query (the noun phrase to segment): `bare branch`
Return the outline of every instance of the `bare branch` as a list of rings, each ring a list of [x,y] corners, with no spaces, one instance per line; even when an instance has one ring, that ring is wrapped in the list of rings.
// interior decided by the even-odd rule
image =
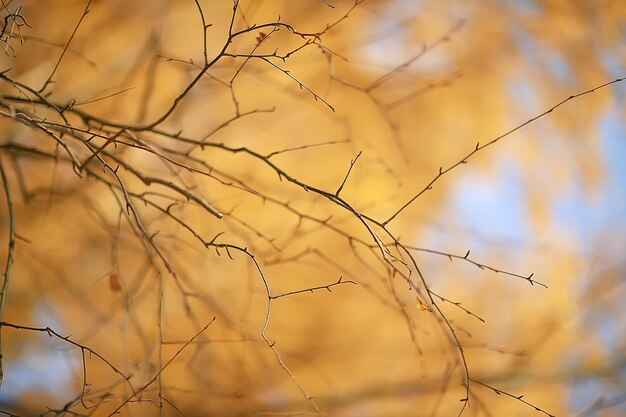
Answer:
[[[351,160],[349,168],[341,184],[335,193],[335,197],[336,195],[338,197],[343,188],[347,181],[352,169],[360,156],[363,154],[360,150],[359,152],[355,158]]]
[[[68,49],[78,30],[84,19],[89,12],[89,8],[93,0],[88,0],[87,4],[76,25],[70,37],[66,43],[64,48],[55,65],[51,73],[42,86],[38,91],[41,95],[45,91],[49,84],[53,82],[53,78],[57,71]]]
[[[328,292],[332,292],[331,288],[339,285],[349,283],[356,285],[358,284],[351,280],[343,280],[341,276],[336,282],[330,284],[313,287],[308,288],[300,290],[297,290],[275,295],[270,296],[271,299],[275,299],[283,297],[302,293],[309,292],[313,293],[314,292],[325,288]]]
[[[475,383],[491,390],[495,393],[499,395],[503,394],[504,395],[514,399],[525,404],[538,411],[550,417],[555,417],[555,416],[527,401],[523,399],[523,395],[518,396],[492,386],[477,380],[471,378],[471,381]]]
[[[0,290],[0,321],[4,320],[4,314],[6,306],[12,266],[14,261],[14,252],[16,239],[15,222],[15,213],[13,203],[13,199],[9,182],[2,160],[0,155],[0,176],[2,180],[9,219],[9,231],[7,257],[3,274],[3,279],[2,286]],[[2,385],[4,374],[2,342],[2,329],[0,326],[0,386]]]
[[[381,224],[386,225],[392,221],[403,211],[422,195],[427,191],[431,190],[433,185],[442,177],[459,166],[468,162],[469,158],[480,152],[486,148],[491,146],[502,139],[507,137],[528,125],[549,114],[568,102],[575,99],[595,92],[606,87],[625,81],[626,77],[615,79],[579,93],[569,96],[547,110],[518,125],[488,142],[481,145],[478,141],[475,148],[455,163],[444,169],[440,167],[438,174],[421,190]]]
[[[548,288],[545,284],[533,279],[534,273],[532,273],[528,276],[526,276],[511,272],[495,268],[491,266],[477,262],[470,258],[469,259],[470,251],[469,251],[463,256],[445,252],[424,248],[420,248],[408,245],[404,246],[410,250],[428,253],[446,257],[451,261],[454,259],[462,260],[472,264],[482,270],[489,270],[496,273],[518,278],[528,281],[532,285],[537,284],[545,288]]]

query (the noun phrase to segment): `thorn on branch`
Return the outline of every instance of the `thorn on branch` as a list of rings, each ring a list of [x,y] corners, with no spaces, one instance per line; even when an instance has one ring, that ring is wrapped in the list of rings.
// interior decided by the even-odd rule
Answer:
[[[171,209],[179,203],[175,202],[170,204],[169,204],[166,209],[166,212],[169,214],[171,214]]]

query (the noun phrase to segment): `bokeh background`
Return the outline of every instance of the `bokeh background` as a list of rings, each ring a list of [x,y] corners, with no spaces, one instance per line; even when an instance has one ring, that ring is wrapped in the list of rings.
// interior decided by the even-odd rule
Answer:
[[[626,237],[626,167],[625,80],[576,98],[481,151],[445,175],[386,226],[409,250],[449,327],[434,310],[422,285],[418,293],[385,265],[372,237],[352,212],[276,173],[275,166],[306,185],[335,193],[358,155],[340,196],[358,211],[382,223],[446,168],[458,163],[473,149],[534,118],[570,96],[626,76],[626,3],[619,1],[402,1],[240,1],[233,18],[233,1],[134,1],[106,0],[82,1],[3,1],[4,25],[0,88],[0,154],[15,208],[17,240],[2,322],[51,330],[100,354],[142,391],[133,396],[128,383],[100,358],[46,332],[2,326],[4,380],[0,392],[0,410],[8,415],[191,415],[317,415],[342,416],[452,416],[461,412],[467,381],[457,345],[451,342],[449,328],[455,329],[472,380],[465,415],[488,416],[618,416],[626,413],[625,265]],[[129,191],[169,210],[165,213],[133,196],[132,200],[159,253],[143,239],[111,172],[95,157],[90,166],[95,174],[78,177],[65,152],[48,134],[15,118],[17,112],[103,134],[90,142],[100,147],[125,125],[148,147],[129,147],[131,135],[111,148],[105,160],[120,167],[117,173]],[[173,182],[221,210],[221,220],[161,184],[143,184],[128,167]],[[202,16],[206,22],[207,59],[218,58],[167,118],[160,119],[203,68]],[[0,212],[0,259],[6,262],[10,217],[4,192]],[[205,246],[168,212],[207,240],[247,249],[261,267],[242,251]],[[82,162],[92,153],[83,141],[57,128]],[[36,94],[53,73],[52,81],[42,93],[46,101],[64,109],[65,121]],[[273,294],[297,293],[272,300],[270,319],[264,277]],[[354,281],[309,293],[300,290],[332,284],[339,279]],[[488,388],[480,383],[523,397],[533,407]],[[158,120],[156,128],[175,137],[136,127]],[[232,32],[249,29],[225,46],[232,17]],[[205,148],[180,141],[175,135],[211,144]],[[534,278],[547,288],[503,271]],[[370,222],[386,244],[392,239]],[[262,26],[280,21],[295,28]],[[408,254],[389,248],[408,262]]]

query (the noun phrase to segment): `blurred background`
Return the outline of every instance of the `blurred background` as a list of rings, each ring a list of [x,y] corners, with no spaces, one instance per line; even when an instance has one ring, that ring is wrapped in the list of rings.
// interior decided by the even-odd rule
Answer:
[[[6,179],[0,200],[1,266],[8,260],[11,223],[15,224],[15,243],[2,320],[3,373],[0,410],[7,415],[209,415],[450,416],[459,414],[481,416],[618,416],[626,414],[626,292],[626,163],[625,80],[603,86],[626,75],[626,3],[619,1],[491,1],[369,0],[233,1],[3,0],[0,69],[0,159]],[[385,260],[372,233],[376,234],[398,261]],[[605,87],[574,98],[542,116],[563,100],[599,86]],[[222,212],[221,220],[206,210],[206,204]],[[81,171],[71,159],[90,162]]]

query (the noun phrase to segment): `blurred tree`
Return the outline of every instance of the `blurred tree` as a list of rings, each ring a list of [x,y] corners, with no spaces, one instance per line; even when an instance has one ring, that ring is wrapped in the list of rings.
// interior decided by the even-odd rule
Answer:
[[[2,0],[0,103],[0,171],[4,191],[0,221],[4,273],[0,296],[2,363],[1,412],[7,415],[297,415],[364,416],[617,415],[623,411],[625,381],[624,240],[623,160],[611,163],[609,145],[623,150],[623,138],[608,143],[601,134],[623,132],[623,89],[626,6],[622,1],[438,1],[368,0],[240,1]],[[574,194],[580,210],[600,200],[615,213],[608,228],[588,232],[571,230],[563,205]],[[483,219],[479,229],[468,218]]]

